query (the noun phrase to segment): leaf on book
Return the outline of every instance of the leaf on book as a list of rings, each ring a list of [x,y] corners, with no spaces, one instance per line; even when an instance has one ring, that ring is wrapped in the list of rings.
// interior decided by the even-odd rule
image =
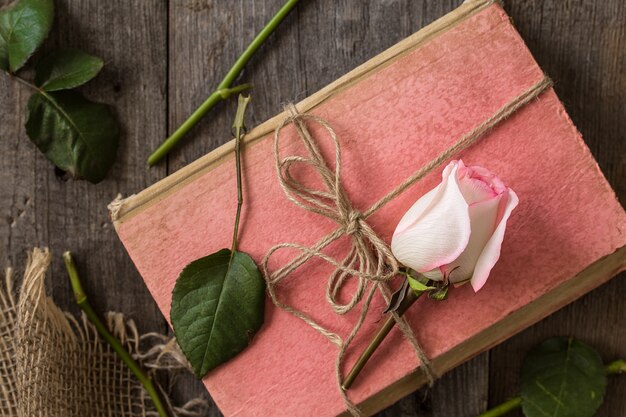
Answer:
[[[200,378],[219,365],[234,357],[249,345],[251,338],[263,324],[265,300],[265,281],[253,260],[245,253],[223,249],[215,253],[194,261],[184,268],[174,286],[170,316],[178,343],[192,366],[196,375]]]
[[[78,49],[72,48],[68,48],[62,50],[56,51],[40,61],[37,66],[35,80],[36,85],[47,91],[54,91],[68,89],[80,86],[93,78],[99,73],[103,66],[103,62],[100,58],[88,54]]]
[[[119,135],[119,126],[108,106],[104,104],[91,102],[75,91],[47,92],[36,93],[29,99],[26,132],[30,138],[45,156],[59,168],[69,173],[76,178],[83,178],[93,183],[101,182],[113,164],[118,147]]]
[[[14,72],[20,69],[46,38],[53,22],[54,12],[54,5],[53,0],[20,0],[0,12],[0,58],[0,69],[9,70]]]
[[[526,417],[593,417],[603,401],[607,382],[606,372],[601,357],[595,350],[584,344],[571,338],[557,337],[549,339],[531,351],[524,361],[522,372],[522,384],[521,391],[523,411]]]

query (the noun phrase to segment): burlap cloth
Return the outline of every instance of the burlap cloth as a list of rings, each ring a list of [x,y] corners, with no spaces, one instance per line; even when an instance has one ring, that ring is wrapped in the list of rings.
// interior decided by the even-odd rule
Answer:
[[[45,293],[44,282],[50,259],[48,249],[34,249],[29,255],[20,289],[16,291],[12,269],[7,269],[4,282],[0,284],[0,417],[134,417],[157,416],[149,397],[140,384],[107,343],[103,341],[85,317],[77,318],[59,309]],[[153,373],[163,369],[170,373],[183,368],[174,343],[165,336],[157,334],[139,335],[134,323],[118,313],[110,313],[105,317],[109,329],[126,347],[143,368]],[[207,402],[197,398],[178,408],[172,405],[166,392],[159,386],[170,410],[170,416],[189,417],[207,415]]]

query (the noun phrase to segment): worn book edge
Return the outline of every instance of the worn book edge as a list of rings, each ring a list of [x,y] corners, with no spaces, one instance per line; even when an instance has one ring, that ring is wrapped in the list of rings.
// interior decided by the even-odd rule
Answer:
[[[398,59],[416,49],[430,40],[436,37],[498,1],[494,0],[467,0],[462,5],[381,53],[298,103],[297,108],[304,113],[310,111],[342,91],[386,67]],[[231,140],[162,180],[136,194],[123,199],[119,195],[109,206],[109,211],[116,230],[125,221],[166,197],[195,179],[234,157],[235,142]],[[245,147],[249,147],[270,133],[288,116],[286,112],[282,112],[252,129],[243,139]]]

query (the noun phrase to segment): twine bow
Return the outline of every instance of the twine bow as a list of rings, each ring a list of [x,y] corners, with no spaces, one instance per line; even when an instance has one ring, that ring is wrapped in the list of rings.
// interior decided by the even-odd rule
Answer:
[[[367,315],[371,301],[376,291],[380,290],[385,300],[389,300],[388,282],[398,274],[399,266],[389,247],[375,232],[365,220],[378,210],[443,163],[474,143],[493,127],[538,96],[552,84],[549,78],[544,78],[507,103],[482,123],[432,160],[362,213],[354,209],[341,184],[341,147],[335,132],[327,122],[316,116],[299,113],[293,103],[285,106],[289,116],[276,128],[274,136],[274,150],[275,166],[279,183],[287,198],[299,207],[328,218],[337,223],[338,227],[311,247],[293,243],[281,243],[271,248],[264,258],[262,266],[267,283],[268,293],[275,305],[301,319],[340,348],[335,365],[335,371],[340,392],[349,412],[355,416],[362,416],[360,410],[351,402],[342,386],[342,366],[344,354],[361,327]],[[328,279],[326,290],[327,301],[336,313],[345,314],[353,309],[362,301],[360,315],[353,329],[345,339],[332,331],[322,326],[306,313],[281,301],[276,290],[278,284],[295,270],[314,257],[321,258],[335,268]],[[398,326],[412,346],[431,384],[437,376],[432,364],[424,352],[411,328],[404,318],[392,313]],[[280,132],[286,125],[293,124],[309,156],[292,155],[280,157]],[[307,126],[307,122],[321,125],[331,139],[335,148],[334,170],[328,166]],[[298,164],[308,166],[318,173],[325,188],[320,191],[297,181],[290,169]],[[324,253],[322,249],[343,236],[350,237],[351,246],[347,255],[340,262]],[[288,247],[301,253],[276,271],[270,271],[268,264],[271,257],[277,251]],[[349,278],[357,279],[356,289],[345,303],[340,300],[338,295]]]
[[[358,332],[367,314],[372,299],[378,287],[383,290],[383,296],[388,300],[386,283],[397,275],[399,266],[389,247],[374,231],[360,212],[354,209],[343,188],[340,180],[341,166],[341,147],[335,132],[326,121],[314,116],[299,114],[294,105],[287,105],[290,116],[276,129],[274,147],[276,169],[279,183],[288,199],[298,206],[333,220],[340,226],[335,231],[312,247],[291,243],[282,243],[271,248],[263,262],[264,274],[267,280],[270,297],[276,305],[298,317],[325,336],[340,349],[336,364],[336,373],[342,396],[352,415],[361,415],[349,399],[341,385],[342,378],[341,367],[345,351]],[[336,314],[347,314],[366,296],[356,325],[345,341],[337,334],[322,326],[307,314],[280,301],[276,292],[276,285],[312,257],[318,257],[333,265],[335,269],[329,277],[326,289],[326,299]],[[279,152],[280,130],[289,123],[294,123],[298,135],[310,155],[306,157],[297,155],[281,158]],[[307,120],[319,124],[326,130],[335,147],[335,165],[334,170],[328,166],[306,124]],[[297,164],[309,165],[318,173],[326,189],[318,190],[308,187],[295,179],[290,170]],[[436,377],[429,361],[405,320],[395,314],[399,326],[412,343],[415,350],[431,381]],[[281,248],[292,248],[301,251],[300,255],[277,271],[269,272],[268,263],[271,256]],[[324,247],[345,235],[350,236],[351,248],[341,263],[321,251]],[[338,295],[347,280],[352,277],[357,280],[356,289],[347,302],[340,301]]]

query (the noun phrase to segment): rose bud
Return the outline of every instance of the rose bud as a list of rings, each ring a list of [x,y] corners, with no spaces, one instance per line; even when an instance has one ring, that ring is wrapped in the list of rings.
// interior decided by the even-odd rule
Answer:
[[[517,195],[494,174],[485,168],[477,166],[466,166],[460,160],[451,162],[443,171],[441,183],[416,201],[399,222],[392,239],[391,250],[399,262],[432,280],[439,281],[447,279],[454,284],[470,280],[474,290],[478,291],[485,283],[491,270],[499,258],[507,220],[519,201]]]

